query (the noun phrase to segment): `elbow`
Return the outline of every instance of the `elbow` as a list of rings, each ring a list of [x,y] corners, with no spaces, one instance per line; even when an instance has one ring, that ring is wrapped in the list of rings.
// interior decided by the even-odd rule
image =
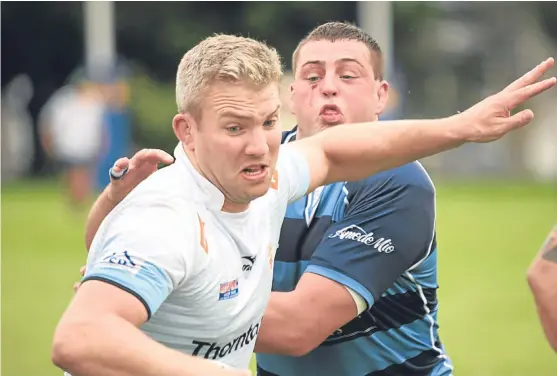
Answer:
[[[526,278],[528,284],[531,289],[534,289],[534,287],[536,283],[537,276],[534,269],[531,267],[530,267],[527,272]]]
[[[91,230],[87,227],[85,233],[85,244],[86,250],[88,253],[92,244],[93,240],[95,234],[91,234]]]
[[[67,324],[63,324],[56,329],[51,350],[51,360],[54,365],[63,370],[70,372],[76,372],[77,368],[84,365],[84,357],[87,353],[85,339],[89,337],[84,333],[83,328],[78,328],[77,325]]]
[[[544,266],[546,266],[538,262],[534,262],[527,271],[526,279],[529,286],[531,290],[535,293],[546,289],[547,281],[548,280],[547,276],[548,272]]]

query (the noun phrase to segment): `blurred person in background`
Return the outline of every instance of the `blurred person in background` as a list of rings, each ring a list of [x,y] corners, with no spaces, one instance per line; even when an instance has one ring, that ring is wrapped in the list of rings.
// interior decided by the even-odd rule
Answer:
[[[78,79],[74,82],[56,91],[43,108],[39,116],[39,131],[42,145],[47,155],[55,161],[62,170],[64,184],[68,188],[70,205],[78,209],[90,204],[90,200],[94,189],[94,167],[102,148],[105,120],[105,101],[103,95],[98,86],[84,79]]]
[[[546,241],[538,254],[533,261],[528,271],[527,278],[530,288],[533,294],[541,324],[547,339],[552,348],[557,352],[557,224],[550,232]]]
[[[273,292],[263,319],[256,347],[260,375],[394,375],[421,372],[438,375],[452,373],[452,367],[445,354],[437,334],[435,207],[434,187],[420,163],[414,163],[381,173],[358,182],[338,183],[319,188],[288,206],[275,261]],[[387,101],[388,84],[382,79],[382,60],[380,48],[372,38],[360,29],[343,23],[329,23],[319,27],[303,40],[294,55],[295,81],[292,87],[292,108],[298,120],[298,127],[283,135],[283,143],[306,138],[338,124],[377,120]],[[140,166],[143,156],[138,154],[131,160],[120,160],[114,168],[119,172],[130,167],[126,178],[112,182],[109,191],[118,199],[111,203],[100,198],[91,214],[87,229],[88,246],[105,214],[140,181],[132,165]],[[260,353],[272,353],[288,355],[264,355]]]

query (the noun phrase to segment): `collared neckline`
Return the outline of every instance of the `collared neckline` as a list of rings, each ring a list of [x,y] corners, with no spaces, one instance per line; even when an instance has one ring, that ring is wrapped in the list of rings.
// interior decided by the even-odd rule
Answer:
[[[293,141],[296,141],[298,130],[298,126],[296,125],[289,131],[287,131],[287,135],[286,135],[281,143],[282,144],[286,144]]]
[[[179,142],[174,151],[174,155],[178,163],[185,168],[202,193],[202,199],[209,209],[213,211],[221,211],[223,207],[225,199],[224,194],[212,183],[195,169],[185,152],[182,143]]]

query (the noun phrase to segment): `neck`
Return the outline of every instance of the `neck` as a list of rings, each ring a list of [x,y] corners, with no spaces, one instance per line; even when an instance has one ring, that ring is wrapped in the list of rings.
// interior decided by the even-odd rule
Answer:
[[[226,191],[217,181],[206,174],[204,172],[200,167],[194,155],[182,143],[182,147],[188,159],[196,171],[207,180],[221,192],[225,198],[221,211],[231,213],[240,213],[246,211],[249,207],[249,203],[237,203],[230,199]]]
[[[303,130],[298,126],[297,132],[295,136],[296,138],[296,140],[300,140],[304,138],[311,136],[306,134],[305,134]]]
[[[221,210],[224,212],[233,213],[239,213],[244,212],[249,209],[249,204],[242,204],[236,203],[230,200],[225,196],[225,200],[223,206]]]

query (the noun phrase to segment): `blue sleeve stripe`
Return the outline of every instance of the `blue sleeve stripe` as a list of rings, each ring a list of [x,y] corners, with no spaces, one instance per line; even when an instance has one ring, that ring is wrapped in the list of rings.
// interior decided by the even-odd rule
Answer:
[[[363,297],[368,305],[368,309],[373,306],[374,302],[374,298],[371,292],[365,287],[360,283],[353,279],[339,272],[322,266],[314,265],[309,265],[306,270],[306,272],[317,274],[335,281],[351,289]]]
[[[94,280],[101,281],[110,284],[123,290],[129,293],[138,299],[144,306],[147,312],[147,321],[151,318],[152,313],[150,308],[148,304],[141,296],[131,289],[116,281],[112,279],[100,276],[93,275],[83,279],[82,283],[87,281]]]
[[[101,280],[119,287],[137,297],[147,308],[149,317],[156,312],[173,289],[173,283],[165,272],[157,266],[149,262],[144,262],[139,267],[139,271],[136,267],[132,269],[116,265],[102,263],[94,265],[86,275],[84,280],[94,279]]]

